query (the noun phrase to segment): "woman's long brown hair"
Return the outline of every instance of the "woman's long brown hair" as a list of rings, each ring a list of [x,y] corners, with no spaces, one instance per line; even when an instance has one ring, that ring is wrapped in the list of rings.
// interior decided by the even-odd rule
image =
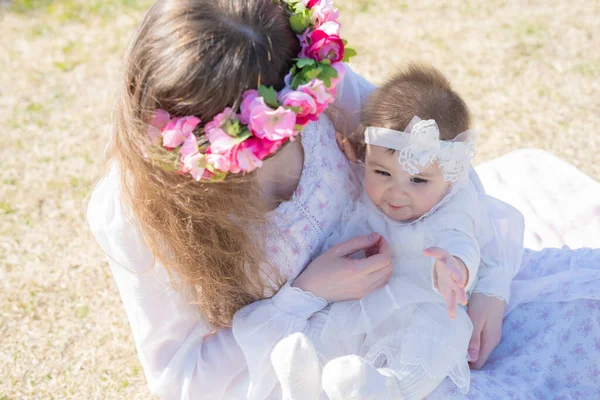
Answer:
[[[147,142],[147,122],[155,109],[161,108],[176,116],[195,115],[205,123],[228,106],[237,107],[245,90],[257,87],[259,83],[282,88],[283,80],[299,50],[299,42],[290,28],[285,11],[270,0],[159,0],[150,9],[136,32],[125,60],[123,80],[115,110],[113,134],[108,153],[107,163],[117,162],[121,171],[122,183],[122,198],[133,214],[146,242],[157,260],[161,262],[180,285],[193,288],[193,298],[206,320],[216,328],[230,326],[234,313],[245,305],[263,297],[268,285],[260,279],[261,267],[264,263],[263,242],[267,228],[265,203],[261,198],[255,175],[231,175],[222,183],[203,183],[162,169],[145,158],[143,150]]]

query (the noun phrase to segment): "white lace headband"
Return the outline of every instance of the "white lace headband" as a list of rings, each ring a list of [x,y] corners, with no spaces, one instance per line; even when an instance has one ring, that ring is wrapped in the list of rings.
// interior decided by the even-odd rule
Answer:
[[[397,157],[401,167],[412,175],[417,174],[437,160],[445,180],[450,182],[455,183],[465,178],[472,159],[475,153],[473,140],[474,132],[470,130],[463,132],[451,141],[440,140],[439,128],[434,120],[422,120],[415,115],[404,132],[377,127],[367,127],[365,131],[365,143],[397,150]]]

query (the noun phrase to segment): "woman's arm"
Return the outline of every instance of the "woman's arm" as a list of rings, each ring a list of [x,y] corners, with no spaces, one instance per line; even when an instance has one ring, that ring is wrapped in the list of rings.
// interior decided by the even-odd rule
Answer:
[[[160,263],[156,263],[150,251],[141,240],[141,236],[122,208],[119,196],[119,181],[117,173],[111,172],[94,191],[88,209],[88,220],[92,231],[101,247],[108,256],[110,266],[118,287],[131,327],[138,354],[146,375],[151,392],[165,399],[235,399],[246,398],[250,380],[245,355],[256,349],[266,349],[274,346],[277,340],[291,333],[300,331],[306,326],[308,317],[325,306],[327,302],[300,290],[285,286],[273,298],[251,305],[254,311],[263,315],[265,319],[254,319],[255,314],[237,316],[232,329],[220,329],[215,331],[205,322],[196,306],[192,304],[192,298],[175,290],[165,269]],[[252,340],[241,342],[236,335],[244,337],[252,336]],[[271,390],[277,389],[275,381],[267,382]],[[259,399],[268,398],[270,391],[262,397],[253,397]]]
[[[363,236],[336,246],[312,262],[297,279],[298,286],[284,285],[273,297],[250,304],[235,315],[232,329],[213,330],[202,318],[189,293],[176,291],[166,270],[160,263],[156,263],[151,253],[142,240],[140,234],[120,204],[118,172],[112,171],[99,185],[92,195],[88,209],[88,219],[91,229],[102,249],[106,253],[131,325],[134,341],[152,393],[166,399],[265,399],[274,397],[280,388],[270,365],[270,352],[279,340],[291,334],[308,328],[308,319],[328,303],[317,294],[333,301],[359,298],[384,284],[392,272],[388,254],[376,254],[361,260],[348,260],[347,255],[373,246],[380,240],[379,235]]]

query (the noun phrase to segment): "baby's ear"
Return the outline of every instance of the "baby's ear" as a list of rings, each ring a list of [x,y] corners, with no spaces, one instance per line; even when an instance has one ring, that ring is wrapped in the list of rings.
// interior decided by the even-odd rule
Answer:
[[[349,161],[355,162],[359,162],[359,157],[357,149],[353,145],[349,139],[343,134],[339,132],[336,132],[336,140],[339,147],[346,156]]]

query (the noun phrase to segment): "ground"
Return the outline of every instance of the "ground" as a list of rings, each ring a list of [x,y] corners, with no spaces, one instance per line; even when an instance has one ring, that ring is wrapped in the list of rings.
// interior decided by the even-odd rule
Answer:
[[[68,398],[87,399],[146,399],[150,397],[118,294],[103,255],[90,236],[85,220],[86,197],[102,173],[103,149],[107,141],[115,86],[125,48],[134,29],[150,2],[146,0],[0,0],[0,112],[2,145],[0,149],[0,349],[0,400]],[[378,84],[396,67],[410,60],[430,61],[447,75],[470,106],[479,135],[477,163],[519,148],[534,147],[548,150],[600,180],[600,136],[595,131],[600,110],[600,2],[585,0],[560,1],[438,0],[404,1],[340,0],[344,35],[360,54],[352,61],[352,68]]]

